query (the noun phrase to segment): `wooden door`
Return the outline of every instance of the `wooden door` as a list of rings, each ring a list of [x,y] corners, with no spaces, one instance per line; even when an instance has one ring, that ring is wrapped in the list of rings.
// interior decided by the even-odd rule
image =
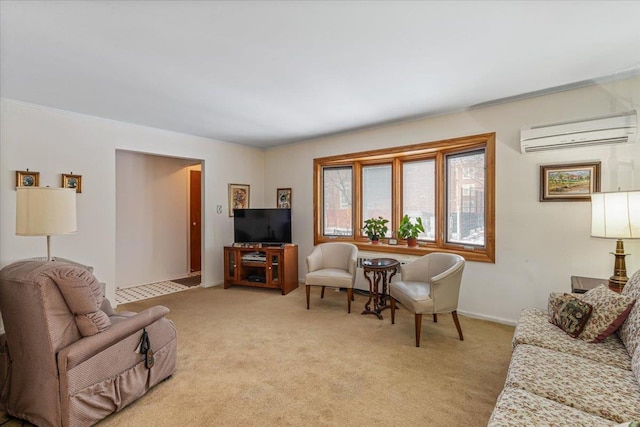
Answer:
[[[201,171],[197,170],[190,170],[190,256],[190,271],[201,271],[201,193]]]

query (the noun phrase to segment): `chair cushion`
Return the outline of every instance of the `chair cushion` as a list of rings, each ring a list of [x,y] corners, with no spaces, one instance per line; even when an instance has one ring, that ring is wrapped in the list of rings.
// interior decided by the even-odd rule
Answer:
[[[317,270],[305,275],[305,285],[322,286],[344,288],[353,288],[353,276],[348,271],[334,268],[326,268]]]
[[[590,304],[582,301],[573,295],[567,294],[551,293],[549,299],[548,307],[549,313],[549,321],[553,324],[557,326],[566,333],[573,338],[577,337],[582,331],[592,312],[593,308]]]
[[[589,342],[598,343],[611,334],[622,324],[629,314],[635,302],[634,298],[618,294],[610,290],[603,285],[599,286],[586,292],[580,299],[585,302],[593,306],[593,310],[579,338]]]
[[[74,313],[76,324],[82,336],[89,336],[94,335],[107,329],[111,324],[109,317],[100,309],[103,298],[102,292],[99,281],[87,270],[81,270],[69,265],[62,265],[61,267],[48,273],[57,285],[65,300],[70,311]]]
[[[416,314],[429,313],[433,312],[433,300],[430,295],[431,291],[431,287],[429,283],[408,281],[400,281],[390,284],[390,295],[407,308]]]

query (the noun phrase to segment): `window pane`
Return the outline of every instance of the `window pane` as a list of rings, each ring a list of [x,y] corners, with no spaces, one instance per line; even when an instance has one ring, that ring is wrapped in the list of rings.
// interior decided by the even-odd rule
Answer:
[[[352,167],[340,167],[338,168],[323,168],[323,234],[326,236],[353,236],[352,219]]]
[[[403,180],[402,184],[403,192],[403,215],[408,214],[414,224],[417,217],[421,217],[426,232],[419,234],[418,239],[425,240],[435,241],[436,220],[435,215],[435,160],[426,160],[424,161],[405,162],[402,167],[403,173]]]
[[[475,152],[458,155],[447,156],[447,242],[470,245],[485,246],[485,154],[483,149],[481,152]]]
[[[391,174],[391,165],[377,165],[375,166],[366,166],[362,168],[362,185],[363,189],[362,196],[363,208],[362,217],[363,221],[370,218],[377,218],[380,216],[387,220],[391,221],[392,210],[391,208],[392,204],[391,195],[392,191]],[[384,237],[391,237],[391,229],[390,223],[386,225],[390,228]]]

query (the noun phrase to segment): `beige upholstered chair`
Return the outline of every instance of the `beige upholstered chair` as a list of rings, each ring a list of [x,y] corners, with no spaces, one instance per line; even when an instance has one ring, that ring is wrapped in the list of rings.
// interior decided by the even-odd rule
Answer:
[[[305,277],[307,310],[309,309],[310,291],[310,286],[322,286],[321,298],[324,298],[324,293],[325,287],[342,288],[347,289],[348,309],[348,313],[350,313],[353,297],[353,287],[355,279],[357,256],[358,249],[355,245],[348,243],[325,243],[315,247],[306,260],[308,272]]]
[[[399,302],[415,315],[416,348],[420,346],[422,314],[432,314],[434,322],[437,322],[437,313],[452,313],[453,318],[459,335],[459,339],[463,341],[463,336],[457,315],[457,309],[460,285],[465,262],[461,256],[447,253],[431,253],[401,267],[402,280],[390,284],[391,308],[391,317],[392,325],[395,321],[395,313],[396,303]]]
[[[38,426],[90,426],[112,413],[120,410],[143,395],[152,387],[173,374],[176,368],[177,340],[175,326],[165,316],[169,311],[166,307],[156,306],[136,314],[131,312],[115,312],[107,299],[103,298],[97,279],[85,268],[72,265],[65,262],[21,261],[9,265],[0,270],[0,308],[6,333],[0,336],[0,410]],[[152,354],[136,351],[144,336],[145,331]]]

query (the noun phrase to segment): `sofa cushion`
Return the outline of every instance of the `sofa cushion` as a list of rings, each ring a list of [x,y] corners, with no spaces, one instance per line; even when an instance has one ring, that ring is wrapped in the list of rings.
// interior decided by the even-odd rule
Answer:
[[[588,303],[593,306],[593,310],[579,338],[591,342],[600,342],[620,327],[629,314],[635,302],[634,298],[616,293],[601,284],[595,288],[588,291],[581,297],[582,301]]]
[[[640,347],[637,347],[634,355],[632,359],[632,371],[636,377],[636,379],[640,384]]]
[[[623,344],[616,334],[611,335],[598,344],[594,344],[570,337],[558,328],[549,322],[547,311],[535,308],[528,308],[523,310],[518,324],[515,330],[512,344],[514,348],[520,344],[529,344],[557,351],[577,355],[595,361],[618,367],[622,369],[631,370],[631,358]]]
[[[549,321],[573,338],[577,337],[581,333],[591,314],[593,307],[589,304],[572,295],[568,294],[552,293],[549,298],[548,308],[549,312]]]
[[[629,355],[633,356],[637,348],[640,347],[640,304],[635,304],[628,316],[617,332],[622,341],[626,347]],[[640,270],[638,270],[627,283],[621,292],[622,294],[640,301]]]
[[[619,423],[640,418],[640,385],[631,371],[592,361],[577,356],[528,345],[519,345],[513,353],[505,386],[520,388],[534,394]]]
[[[611,421],[576,409],[546,398],[541,397],[518,388],[505,387],[501,393],[488,423],[488,427],[537,426],[611,426]]]

